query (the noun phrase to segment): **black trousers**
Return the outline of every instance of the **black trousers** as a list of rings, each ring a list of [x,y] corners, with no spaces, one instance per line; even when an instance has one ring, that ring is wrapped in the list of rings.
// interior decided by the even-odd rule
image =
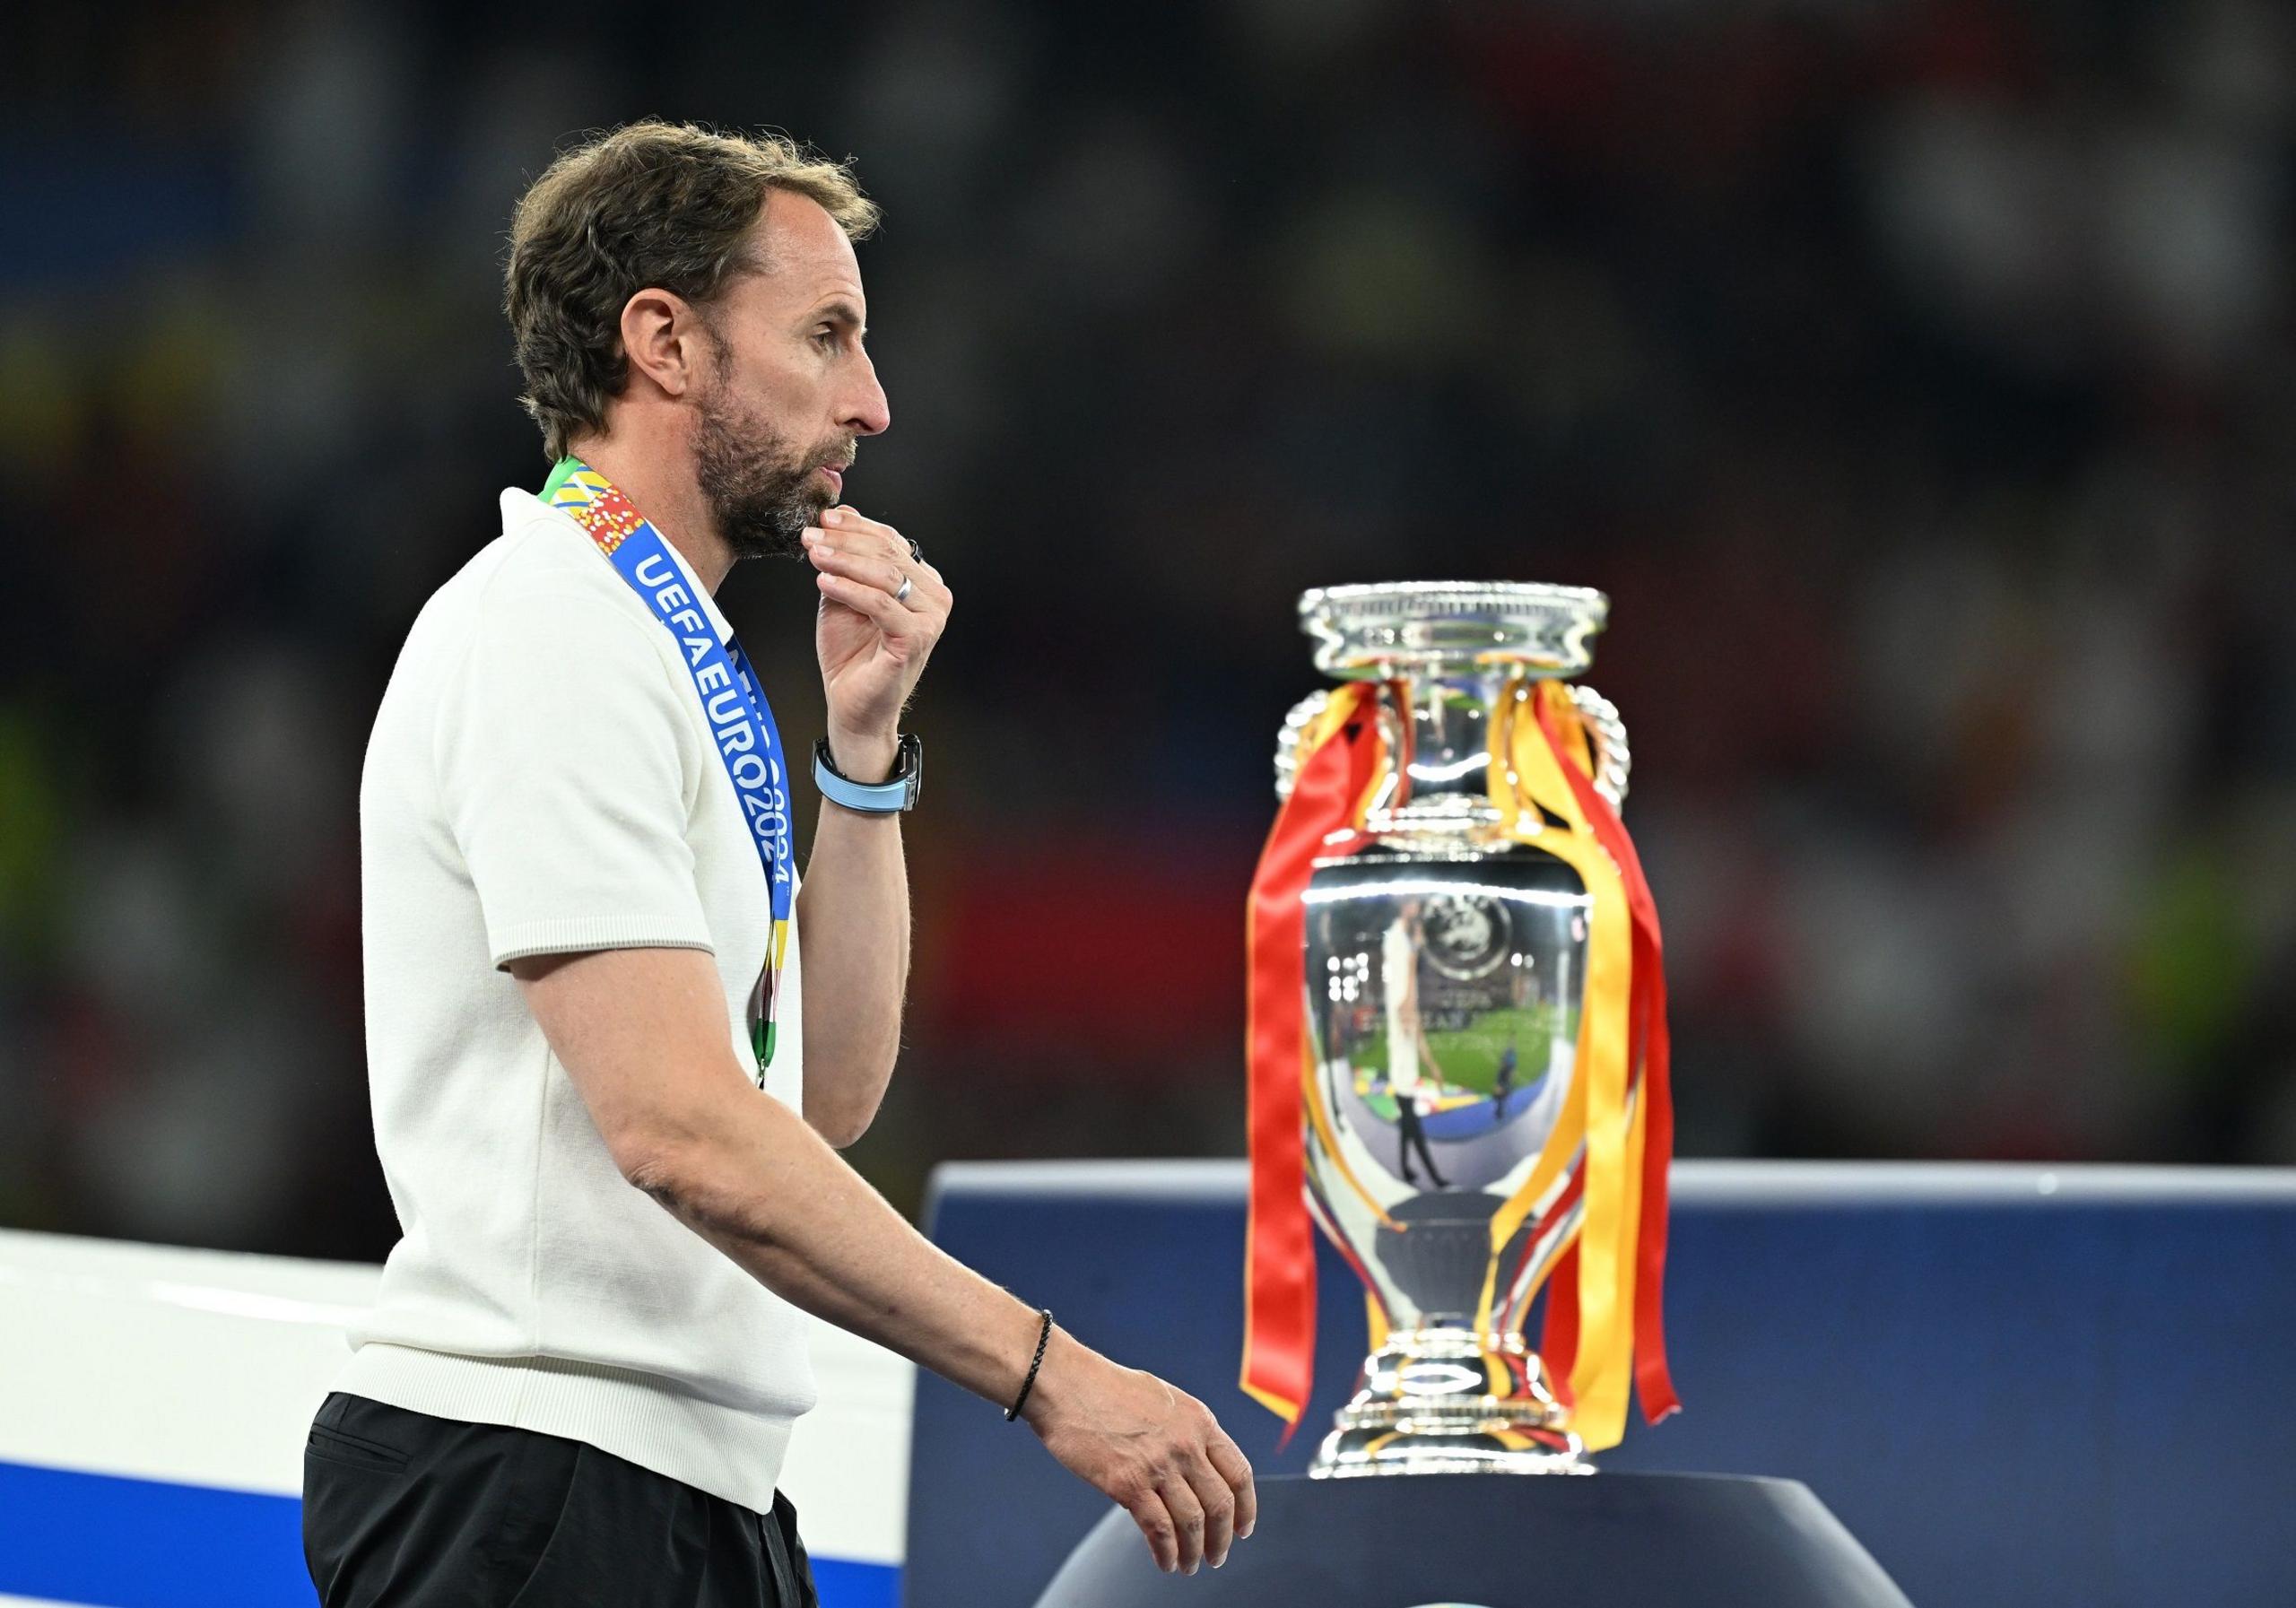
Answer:
[[[448,1421],[335,1391],[318,1410],[307,1439],[302,1530],[308,1567],[324,1608],[820,1608],[792,1507],[779,1493],[765,1516],[574,1440],[514,1428]]]

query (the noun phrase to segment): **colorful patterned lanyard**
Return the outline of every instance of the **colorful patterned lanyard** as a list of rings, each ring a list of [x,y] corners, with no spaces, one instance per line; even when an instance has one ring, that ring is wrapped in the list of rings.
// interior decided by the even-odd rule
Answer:
[[[722,763],[735,790],[770,887],[773,930],[755,997],[752,1037],[761,1089],[776,1048],[779,989],[794,900],[794,852],[789,810],[787,766],[770,708],[744,650],[730,631],[723,645],[685,587],[684,578],[659,533],[604,475],[570,456],[559,461],[543,489],[543,501],[571,516],[674,636],[703,707]]]

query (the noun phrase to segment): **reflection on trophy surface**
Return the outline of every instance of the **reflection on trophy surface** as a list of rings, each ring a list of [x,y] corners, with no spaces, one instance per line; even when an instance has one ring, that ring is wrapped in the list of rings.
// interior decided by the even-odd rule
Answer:
[[[1412,868],[1376,856],[1330,866],[1309,895],[1310,974],[1324,978],[1326,1003],[1318,1047],[1329,1106],[1381,1169],[1408,1185],[1423,1173],[1439,1190],[1482,1191],[1503,1179],[1542,1150],[1569,1079],[1578,1013],[1568,991],[1575,950],[1585,944],[1584,893],[1574,888],[1500,890],[1439,874],[1397,877]],[[1462,1304],[1440,1310],[1472,1313],[1474,1291]]]
[[[1531,682],[1583,670],[1607,601],[1586,589],[1510,584],[1405,583],[1310,591],[1300,604],[1319,669],[1361,682],[1381,753],[1366,799],[1347,825],[1323,837],[1304,886],[1304,1172],[1310,1210],[1368,1285],[1374,1346],[1360,1387],[1315,1459],[1318,1476],[1406,1472],[1591,1472],[1568,1410],[1521,1334],[1526,1308],[1583,1226],[1587,1143],[1561,1130],[1581,1054],[1594,898],[1573,863],[1542,846],[1539,817],[1500,809],[1512,772],[1493,786],[1494,742]],[[1613,709],[1584,688],[1570,690],[1570,706],[1585,722],[1594,787],[1613,808],[1625,791],[1629,752]],[[1278,752],[1278,794],[1291,795],[1308,732],[1329,733],[1325,693],[1294,709]]]

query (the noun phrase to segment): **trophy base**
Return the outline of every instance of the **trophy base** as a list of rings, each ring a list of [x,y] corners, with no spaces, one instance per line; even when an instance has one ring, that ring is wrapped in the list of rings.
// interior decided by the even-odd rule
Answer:
[[[1539,1360],[1517,1334],[1479,1334],[1470,1330],[1443,1327],[1395,1332],[1366,1363],[1361,1387],[1337,1416],[1309,1470],[1310,1479],[1443,1473],[1587,1474],[1595,1472],[1578,1437],[1568,1430],[1569,1412],[1546,1388]]]

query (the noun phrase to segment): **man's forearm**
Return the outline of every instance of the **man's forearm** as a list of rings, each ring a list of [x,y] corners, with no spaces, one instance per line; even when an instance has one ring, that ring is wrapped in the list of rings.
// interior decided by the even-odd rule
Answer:
[[[909,900],[899,814],[865,815],[823,801],[796,910],[803,947],[804,1117],[834,1144],[849,1143],[866,1129],[883,1099],[897,1055],[911,938]],[[846,775],[875,779],[891,769],[896,740],[890,734],[865,739],[831,733],[832,759]]]
[[[1222,1562],[1233,1538],[1250,1534],[1257,1503],[1249,1463],[1202,1403],[1151,1375],[1110,1361],[923,1239],[796,1115],[727,1068],[699,1099],[618,1161],[629,1178],[771,1291],[815,1317],[881,1344],[997,1406],[1013,1406],[1058,1461],[1133,1515],[1161,1568],[1193,1572],[1202,1560]]]
[[[631,1169],[631,1179],[776,1294],[825,1321],[875,1342],[988,1400],[1009,1405],[1025,1377],[1040,1329],[1037,1312],[927,1242],[816,1134],[785,1106],[728,1081],[727,1092],[706,1122],[692,1125],[687,1142]],[[1053,1349],[1065,1353],[1075,1343],[1057,1334]],[[1045,1376],[1060,1373],[1048,1349]]]

